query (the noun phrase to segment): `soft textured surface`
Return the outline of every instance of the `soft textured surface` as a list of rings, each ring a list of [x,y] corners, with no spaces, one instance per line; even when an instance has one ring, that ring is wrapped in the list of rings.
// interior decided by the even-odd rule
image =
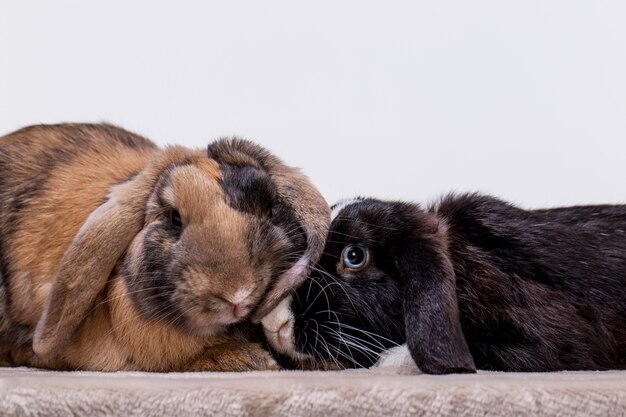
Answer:
[[[545,416],[626,416],[626,372],[572,372],[541,374],[487,373],[442,376],[408,375],[395,368],[330,372],[309,372],[287,371],[280,372],[155,374],[135,373],[54,372],[19,368],[0,368],[0,415],[49,415],[54,416],[77,415],[111,415],[132,416],[175,415],[256,416],[277,415],[300,416],[377,416],[386,415],[409,416],[498,416],[509,417],[530,415]]]

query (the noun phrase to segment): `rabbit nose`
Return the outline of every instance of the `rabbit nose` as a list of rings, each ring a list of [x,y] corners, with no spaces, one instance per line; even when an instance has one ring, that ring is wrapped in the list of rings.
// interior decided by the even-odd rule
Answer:
[[[227,299],[231,307],[231,311],[234,318],[239,319],[241,318],[250,312],[249,303],[246,303],[246,301],[250,296],[252,294],[252,290],[240,290]]]
[[[231,303],[232,308],[231,311],[234,318],[239,319],[243,317],[249,312],[249,308],[248,308],[240,303]]]
[[[291,321],[287,318],[282,318],[282,317],[277,320],[275,319],[264,322],[264,331],[266,336],[270,342],[279,352],[286,353],[291,347],[291,327],[290,325]]]
[[[283,343],[288,343],[288,342],[290,338],[290,327],[289,329],[290,322],[288,321],[284,321],[280,326],[277,331],[278,337]]]
[[[229,311],[231,315],[234,319],[240,319],[247,315],[251,311],[250,304],[248,300],[253,291],[250,290],[239,290],[231,295],[217,296],[226,303],[227,307],[227,311]]]

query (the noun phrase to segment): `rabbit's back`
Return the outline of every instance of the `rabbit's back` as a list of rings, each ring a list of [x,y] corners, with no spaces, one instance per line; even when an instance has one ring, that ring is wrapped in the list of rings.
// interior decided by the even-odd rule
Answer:
[[[532,211],[522,210],[494,198],[475,195],[444,198],[436,211],[448,227],[449,249],[455,269],[462,326],[477,366],[481,368],[504,370],[535,370],[624,368],[626,364],[626,206],[586,206]]]
[[[107,189],[113,184],[124,180],[144,166],[148,157],[157,147],[146,139],[117,127],[105,124],[61,124],[59,125],[39,125],[27,127],[0,138],[0,215],[0,228],[3,232],[4,241],[9,239],[11,230],[16,228],[20,222],[20,214],[30,206],[41,205],[41,210],[52,209],[44,204],[47,198],[65,198],[68,202],[79,204],[91,194],[96,194],[102,186]],[[57,180],[66,180],[65,184]]]
[[[25,128],[0,138],[0,304],[0,332],[9,333],[12,342],[20,341],[19,333],[29,336],[40,315],[54,275],[63,254],[89,214],[105,200],[111,185],[125,181],[141,170],[156,147],[153,142],[111,125],[62,124],[58,125],[40,125]]]

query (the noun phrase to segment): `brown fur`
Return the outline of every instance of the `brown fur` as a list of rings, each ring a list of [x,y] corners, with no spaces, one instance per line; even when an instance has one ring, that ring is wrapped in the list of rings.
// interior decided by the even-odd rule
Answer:
[[[160,150],[148,140],[110,125],[63,125],[30,127],[0,138],[0,306],[0,360],[10,364],[65,369],[178,371],[182,370],[234,370],[275,368],[275,362],[258,344],[250,343],[246,333],[227,330],[231,324],[242,319],[230,317],[232,304],[239,301],[248,316],[279,271],[277,264],[291,255],[288,232],[273,228],[268,239],[266,221],[231,207],[219,182],[222,177],[219,163],[202,151],[176,147]],[[169,273],[176,277],[167,299],[181,310],[176,315],[156,310],[141,286],[148,275],[145,264],[154,253],[171,255],[172,259],[155,257],[157,265],[177,264]],[[324,209],[295,209],[304,228],[323,235],[328,224]],[[163,231],[164,206],[176,207],[183,219],[184,233],[179,240],[164,238],[170,232]],[[305,178],[295,175],[290,194],[282,197],[287,201],[323,200]],[[280,192],[289,181],[289,169],[273,157],[277,165],[267,168]],[[322,251],[316,247],[310,261],[315,261]]]
[[[248,142],[235,140],[234,147],[232,143],[218,142],[209,147],[209,155],[220,162],[237,166],[241,166],[246,164],[255,165],[271,173],[272,179],[276,186],[279,200],[288,201],[296,218],[300,219],[306,234],[307,249],[298,260],[288,270],[284,271],[264,298],[261,304],[252,317],[253,322],[258,323],[266,315],[283,299],[290,293],[295,291],[304,281],[308,275],[311,266],[321,256],[325,243],[330,221],[330,213],[328,205],[320,194],[299,170],[285,165],[271,153]]]

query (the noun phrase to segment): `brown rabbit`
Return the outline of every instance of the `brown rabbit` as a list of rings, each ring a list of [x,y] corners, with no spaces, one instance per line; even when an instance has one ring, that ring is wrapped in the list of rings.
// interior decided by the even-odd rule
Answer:
[[[240,139],[222,139],[210,145],[208,152],[175,146],[160,149],[148,140],[112,125],[65,124],[32,126],[0,138],[0,363],[58,369],[180,371],[269,369],[277,366],[269,354],[251,339],[251,331],[245,320],[257,307],[264,312],[305,277],[311,264],[320,257],[329,221],[327,203],[303,175],[258,146]]]

